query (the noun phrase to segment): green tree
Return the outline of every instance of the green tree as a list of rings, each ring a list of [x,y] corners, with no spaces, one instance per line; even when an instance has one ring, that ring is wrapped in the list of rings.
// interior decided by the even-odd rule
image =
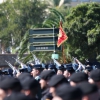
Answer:
[[[85,4],[81,4],[73,8],[72,9],[70,14],[68,15],[70,16],[66,16],[66,20],[64,26],[65,24],[66,32],[67,34],[68,32],[68,37],[69,37],[68,41],[65,43],[67,44],[66,48],[69,48],[70,51],[69,52],[71,55],[76,56],[80,58],[82,61],[85,58],[95,58],[99,56],[100,52],[100,44],[99,40],[100,34],[100,5],[99,3],[83,3]]]
[[[41,2],[41,0],[33,0],[35,1],[27,0],[13,0],[13,3],[12,0],[7,0],[7,1],[1,4],[0,5],[0,30],[1,28],[0,33],[0,37],[2,40],[2,44],[8,46],[9,46],[9,41],[11,41],[11,36],[12,34],[15,43],[14,47],[17,47],[22,39],[26,32],[32,25],[36,27],[40,27],[42,26],[41,24],[45,18],[46,14],[46,11],[45,10],[47,6],[45,3]]]

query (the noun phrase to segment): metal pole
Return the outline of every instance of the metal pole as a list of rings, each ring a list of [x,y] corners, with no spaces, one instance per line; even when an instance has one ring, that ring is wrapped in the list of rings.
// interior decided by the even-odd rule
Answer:
[[[2,49],[1,42],[1,38],[0,40],[0,54],[2,54]]]
[[[65,63],[65,59],[64,50],[64,44],[62,44],[62,53],[63,59],[63,63]]]
[[[55,53],[55,44],[56,46],[55,41],[55,26],[53,24],[53,37],[54,49],[54,55]]]

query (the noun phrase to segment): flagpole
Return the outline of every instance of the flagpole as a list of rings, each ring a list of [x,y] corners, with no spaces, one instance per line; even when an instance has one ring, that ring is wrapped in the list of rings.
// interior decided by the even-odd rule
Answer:
[[[54,55],[55,53],[55,34],[54,30],[55,26],[53,24],[53,36],[54,48]]]
[[[63,59],[63,63],[65,63],[65,59],[64,50],[64,44],[62,44],[62,53]]]
[[[65,59],[64,52],[64,44],[62,44],[62,53],[63,63],[65,63]],[[60,23],[59,23],[62,28],[62,23],[61,18],[60,16]]]
[[[53,24],[53,37],[54,49],[53,54],[55,54],[55,34],[54,30],[55,26]],[[53,59],[54,64],[55,66],[55,63]]]

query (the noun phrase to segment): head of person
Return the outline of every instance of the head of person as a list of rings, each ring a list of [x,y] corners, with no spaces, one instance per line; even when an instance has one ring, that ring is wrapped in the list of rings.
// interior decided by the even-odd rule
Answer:
[[[17,63],[16,64],[15,62],[14,66],[16,69],[21,65]]]
[[[40,85],[39,83],[36,79],[28,77],[20,83],[22,83],[22,91],[26,96],[30,96],[31,98],[35,98],[37,93],[38,93],[38,92]]]
[[[53,99],[54,100],[81,100],[82,98],[82,94],[83,96],[81,89],[78,87],[73,87],[69,85],[65,84],[60,85],[58,88],[57,88],[55,92],[56,94]]]
[[[0,82],[0,89],[4,90],[7,96],[8,95],[9,95],[13,92],[21,92],[22,88],[22,86],[20,82],[17,78],[9,77],[6,78]]]
[[[20,82],[24,80],[28,77],[33,78],[33,77],[30,73],[24,72],[22,73],[17,77],[20,81]]]
[[[0,100],[2,100],[7,96],[6,89],[2,87],[2,81],[6,78],[8,77],[6,76],[0,76]]]
[[[91,83],[95,83],[100,89],[100,69],[96,69],[96,70],[91,71],[89,77],[89,82]]]
[[[74,67],[67,67],[66,70],[65,70],[63,75],[67,78],[68,78],[76,71],[72,68]]]
[[[79,84],[78,83],[78,87],[82,90],[83,94],[82,100],[99,100],[99,95],[98,88],[96,84],[91,84],[87,82],[83,82]]]
[[[45,64],[44,69],[44,70],[48,70],[48,65],[50,64]]]
[[[40,78],[40,83],[41,89],[46,89],[48,87],[48,83],[52,76],[55,75],[55,72],[51,70],[46,70],[42,72],[41,72],[40,76],[41,80]]]
[[[15,93],[16,92],[13,93],[9,96],[6,97],[2,100],[31,100],[30,97],[27,96],[22,93],[17,93],[19,92]]]
[[[7,91],[1,88],[0,89],[0,100],[2,100],[7,96],[6,92]]]
[[[55,94],[55,92],[56,88],[65,83],[66,84],[68,84],[68,82],[66,78],[62,75],[55,75],[50,79],[49,83],[50,91],[49,91],[52,95],[53,97]]]
[[[31,75],[34,77],[38,76],[38,74],[39,76],[42,71],[43,70],[42,65],[34,65],[32,69]]]
[[[93,70],[92,66],[88,65],[85,67],[85,68],[84,72],[89,75],[92,70]]]
[[[70,84],[71,86],[75,86],[75,85],[85,81],[88,81],[88,75],[87,74],[82,72],[77,72],[79,73],[75,73],[70,76]]]
[[[57,72],[56,66],[53,64],[49,64],[48,66],[48,70],[53,70],[51,71]]]
[[[57,70],[57,75],[61,74],[62,76],[63,74],[65,69],[63,65],[62,65],[58,67]]]

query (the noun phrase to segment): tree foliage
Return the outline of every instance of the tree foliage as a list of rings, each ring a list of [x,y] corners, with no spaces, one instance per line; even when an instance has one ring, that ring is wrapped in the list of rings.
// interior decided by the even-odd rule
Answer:
[[[10,0],[7,0],[7,1],[1,4],[0,5],[0,38],[2,39],[2,43],[7,45],[8,47],[9,45],[9,41],[11,41],[11,33],[13,36],[15,44],[14,46],[17,47],[25,34],[28,29],[33,25],[34,26],[38,26],[36,27],[42,26],[41,24],[45,18],[46,14],[45,8],[46,10],[47,6],[45,3],[41,2],[41,0],[12,0],[14,1]]]
[[[65,24],[64,25],[66,29],[66,31],[68,34],[69,39],[68,39],[67,43],[66,43],[68,48],[70,48],[70,51],[68,51],[72,54],[70,55],[76,56],[81,58],[82,61],[85,58],[97,58],[95,57],[99,56],[100,52],[100,44],[99,40],[100,36],[100,4],[98,3],[83,3],[85,4],[81,4],[71,9],[71,14],[70,12],[69,16],[66,16]]]

